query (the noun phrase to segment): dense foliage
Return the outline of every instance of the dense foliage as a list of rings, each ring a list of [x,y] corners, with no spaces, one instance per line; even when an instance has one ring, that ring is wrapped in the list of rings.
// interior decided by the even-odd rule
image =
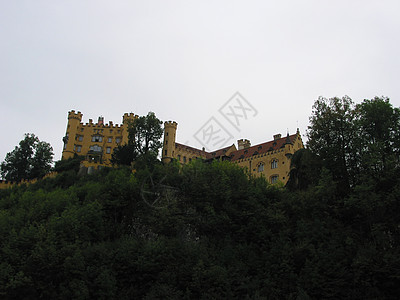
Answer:
[[[78,158],[57,164],[59,175],[54,178],[47,178],[35,184],[0,191],[0,298],[5,299],[300,299],[397,299],[400,294],[400,181],[398,161],[397,112],[386,99],[375,99],[343,109],[345,99],[332,101],[319,99],[328,105],[314,112],[311,125],[310,148],[296,153],[293,157],[293,167],[288,188],[269,185],[264,178],[250,178],[246,171],[228,162],[215,161],[209,164],[196,160],[182,167],[174,163],[164,165],[157,163],[151,168],[135,168],[104,169],[95,175],[78,176],[77,164]],[[343,116],[341,121],[317,120],[328,117],[325,112],[332,109]],[[330,145],[324,141],[323,130],[327,125],[333,132],[325,136],[338,142]],[[352,137],[347,130],[354,130],[358,133]],[[374,114],[377,108],[383,108],[379,115]],[[377,118],[386,111],[386,118]]]
[[[162,125],[162,121],[159,120],[153,112],[149,112],[146,116],[141,116],[133,120],[128,126],[128,144],[118,146],[114,151],[112,155],[112,163],[115,165],[131,165],[132,162],[135,162],[136,166],[140,168],[146,165],[153,165],[157,158],[159,151],[162,146],[160,139],[163,133]]]
[[[53,157],[53,150],[49,143],[40,140],[33,134],[25,134],[25,138],[19,142],[19,146],[16,146],[14,150],[6,154],[5,160],[1,163],[0,172],[3,178],[10,181],[15,181],[28,180],[36,178],[40,178],[47,174],[50,171]]]

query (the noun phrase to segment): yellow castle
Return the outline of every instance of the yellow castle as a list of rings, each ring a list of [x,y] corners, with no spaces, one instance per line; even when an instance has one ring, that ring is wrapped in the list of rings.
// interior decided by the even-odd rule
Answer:
[[[186,164],[194,159],[213,160],[213,159],[226,160],[248,169],[249,173],[255,176],[265,176],[269,182],[273,184],[278,182],[287,183],[289,175],[291,156],[298,150],[304,148],[301,136],[299,130],[294,134],[283,137],[279,134],[274,135],[273,140],[258,145],[252,146],[249,140],[244,139],[238,140],[238,148],[233,144],[227,147],[210,152],[206,152],[204,148],[200,150],[186,145],[181,144],[176,142],[177,122],[168,121],[164,123],[164,137],[162,153],[162,161],[167,163],[174,159],[182,164]]]
[[[227,147],[210,152],[198,149],[176,142],[177,122],[167,121],[164,125],[164,136],[162,152],[162,162],[167,163],[174,159],[184,165],[195,159],[202,159],[207,161],[216,159],[226,160],[248,169],[249,173],[255,176],[265,176],[270,183],[281,182],[286,185],[289,175],[291,158],[294,152],[304,147],[299,130],[295,134],[282,137],[281,134],[274,135],[273,140],[258,145],[252,146],[249,140],[244,139],[238,140],[238,148],[233,144]],[[97,166],[111,166],[111,156],[115,147],[128,143],[128,124],[139,116],[132,113],[124,113],[121,126],[110,121],[105,125],[103,117],[99,117],[96,124],[91,118],[87,124],[82,123],[82,113],[71,110],[68,114],[68,120],[66,134],[63,139],[64,143],[62,159],[67,159],[77,155],[85,156],[83,163],[84,167]]]
[[[128,132],[127,127],[129,123],[139,116],[129,113],[125,113],[123,116],[123,120],[121,125],[115,124],[111,121],[107,124],[104,123],[104,118],[99,116],[97,123],[93,123],[93,119],[89,119],[89,123],[83,124],[82,119],[83,113],[72,110],[68,113],[68,120],[66,133],[63,139],[64,145],[62,155],[62,159],[67,159],[73,157],[75,154],[85,156],[84,166],[89,166],[92,164],[96,165],[111,166],[111,162],[110,162],[113,151],[118,145],[122,145],[128,143]]]

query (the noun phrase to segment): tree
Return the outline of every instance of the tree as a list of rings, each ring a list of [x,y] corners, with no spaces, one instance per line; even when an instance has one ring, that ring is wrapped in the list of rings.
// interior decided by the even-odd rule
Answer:
[[[19,146],[16,146],[15,149],[7,154],[4,161],[1,164],[1,174],[4,179],[11,181],[16,181],[27,180],[37,178],[41,178],[50,171],[53,155],[53,150],[50,144],[40,140],[33,134],[25,134],[25,138],[19,142]]]
[[[376,97],[373,99],[364,101],[356,107],[358,125],[359,129],[361,166],[362,170],[368,177],[372,177],[375,180],[384,177],[384,173],[388,173],[399,166],[400,142],[400,109],[392,107],[388,98],[383,98]],[[390,172],[389,176],[394,176]]]
[[[355,121],[354,103],[347,95],[342,98],[334,98],[328,99],[321,97],[314,103],[312,115],[310,118],[310,122],[307,147],[315,154],[321,158],[325,166],[332,174],[334,179],[338,184],[341,193],[346,193],[349,189],[354,180],[355,175],[357,172],[356,168],[357,164],[357,156],[355,151],[354,140],[358,133],[355,125]]]
[[[304,190],[313,185],[317,185],[321,174],[321,167],[322,169],[320,158],[308,149],[300,149],[294,153],[291,162],[291,167],[289,179],[286,186],[290,191],[297,190]]]
[[[130,164],[132,161],[148,163],[155,161],[157,157],[162,144],[160,140],[163,132],[161,125],[162,123],[153,112],[149,112],[146,116],[139,117],[129,124],[128,129],[128,143],[125,145],[117,148],[114,152],[112,158],[112,162],[115,164]]]

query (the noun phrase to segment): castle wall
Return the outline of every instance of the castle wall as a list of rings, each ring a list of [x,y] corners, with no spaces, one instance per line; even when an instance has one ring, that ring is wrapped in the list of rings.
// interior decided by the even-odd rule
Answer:
[[[111,121],[107,124],[103,123],[103,118],[99,118],[99,121],[95,124],[91,118],[88,123],[82,123],[82,113],[73,110],[68,113],[68,121],[65,138],[63,138],[64,142],[64,146],[62,155],[62,159],[67,159],[72,157],[76,154],[86,156],[87,160],[109,166],[111,165],[111,156],[114,150],[117,146],[126,144],[128,141],[128,124],[138,117],[132,113],[125,113],[123,116],[123,122],[121,125],[115,124]]]
[[[206,152],[194,148],[179,144],[176,144],[175,150],[173,158],[177,160],[179,162],[183,164],[186,164],[190,162],[199,158],[204,159],[206,159]]]
[[[10,188],[16,185],[28,184],[32,184],[37,182],[40,179],[34,178],[36,179],[28,180],[23,180],[20,182],[16,182],[10,181],[0,180],[0,189],[5,189]],[[42,177],[44,178],[42,179],[55,177],[58,173],[56,172],[51,172]]]
[[[298,136],[292,146],[290,143],[286,145],[282,148],[264,153],[241,159],[234,161],[234,163],[242,167],[247,169],[251,175],[256,177],[263,176],[266,178],[269,183],[274,183],[281,182],[285,185],[289,179],[289,175],[292,155],[298,150],[304,148],[303,143],[300,136]],[[262,167],[260,166],[262,163]]]

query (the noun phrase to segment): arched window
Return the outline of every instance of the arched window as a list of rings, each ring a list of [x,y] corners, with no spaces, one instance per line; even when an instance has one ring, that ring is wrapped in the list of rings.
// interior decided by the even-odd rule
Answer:
[[[278,160],[274,159],[271,161],[271,169],[275,169],[278,168]]]
[[[278,175],[275,175],[271,176],[270,180],[271,184],[273,184],[277,182],[278,182],[278,177],[279,179]]]
[[[259,172],[263,172],[264,170],[264,163],[260,163],[258,166],[257,171]]]

